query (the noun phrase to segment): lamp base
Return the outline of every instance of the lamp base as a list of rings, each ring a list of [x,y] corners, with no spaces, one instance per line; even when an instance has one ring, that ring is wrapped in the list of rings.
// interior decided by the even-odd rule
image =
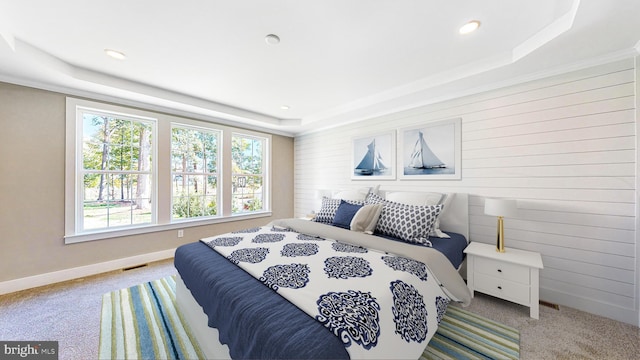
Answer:
[[[503,217],[499,215],[498,220],[497,233],[496,250],[497,252],[502,253],[506,252],[505,248],[504,247],[504,234]]]

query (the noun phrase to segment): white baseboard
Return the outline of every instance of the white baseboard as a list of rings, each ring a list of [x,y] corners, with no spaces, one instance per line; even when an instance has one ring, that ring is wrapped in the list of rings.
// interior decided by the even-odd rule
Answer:
[[[540,288],[540,298],[545,301],[552,303],[569,307],[579,310],[598,315],[636,326],[640,326],[639,319],[639,312],[633,309],[625,308],[607,303],[600,302],[590,299],[584,298],[550,289]]]
[[[174,257],[176,248],[124,258],[73,268],[47,273],[22,278],[0,282],[0,295],[51,284],[80,278],[116,270]]]

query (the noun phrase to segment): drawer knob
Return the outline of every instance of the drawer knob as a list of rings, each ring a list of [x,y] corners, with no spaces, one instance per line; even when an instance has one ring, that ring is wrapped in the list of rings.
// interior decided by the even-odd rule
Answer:
[[[502,290],[502,287],[500,286],[496,287],[501,290]]]
[[[497,270],[500,274],[502,271],[501,269],[497,269]]]

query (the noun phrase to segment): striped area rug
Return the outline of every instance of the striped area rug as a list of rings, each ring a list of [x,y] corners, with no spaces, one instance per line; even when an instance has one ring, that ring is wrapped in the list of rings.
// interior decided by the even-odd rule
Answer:
[[[175,296],[175,278],[167,277],[162,279],[105,294],[103,297],[99,351],[99,359],[205,359],[189,329],[184,325],[180,314],[176,311]]]
[[[177,311],[175,304],[175,278],[167,277],[162,279],[105,294],[103,298],[99,355],[101,359],[205,359],[195,339]],[[420,360],[431,359],[517,359],[519,355],[519,331],[515,329],[479,316],[451,305],[442,320],[439,327]]]
[[[520,332],[516,329],[474,314],[455,306],[449,306],[445,315],[442,319],[438,329],[420,359],[519,359]]]

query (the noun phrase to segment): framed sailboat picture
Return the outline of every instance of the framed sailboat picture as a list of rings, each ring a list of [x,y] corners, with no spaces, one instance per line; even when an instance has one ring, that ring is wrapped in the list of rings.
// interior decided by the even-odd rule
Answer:
[[[376,180],[395,179],[395,156],[395,130],[383,133],[355,138],[353,140],[351,178],[355,180],[371,180],[373,177]]]
[[[461,179],[461,118],[434,122],[415,127],[401,129],[399,133],[399,149],[400,153],[399,160],[399,169],[400,179],[414,179],[418,180],[433,179]]]

